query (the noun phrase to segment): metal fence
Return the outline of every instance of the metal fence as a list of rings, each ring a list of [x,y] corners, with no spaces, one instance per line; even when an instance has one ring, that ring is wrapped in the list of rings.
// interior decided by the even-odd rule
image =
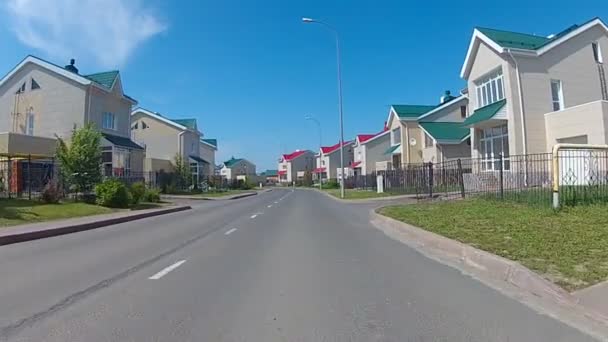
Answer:
[[[487,159],[475,158],[452,160],[439,163],[410,164],[403,168],[379,172],[383,175],[384,189],[387,193],[414,194],[420,200],[465,198],[475,196],[490,199],[504,200],[540,206],[551,206],[554,180],[554,162],[558,165],[559,172],[556,180],[559,187],[559,202],[563,205],[573,205],[604,202],[608,202],[608,150],[569,150],[565,149],[555,156],[556,161],[551,153],[522,155],[500,156]]]
[[[55,181],[59,183],[59,165],[54,159],[29,156],[4,156],[0,158],[0,198],[23,198],[32,199],[40,197],[43,190],[51,181]]]

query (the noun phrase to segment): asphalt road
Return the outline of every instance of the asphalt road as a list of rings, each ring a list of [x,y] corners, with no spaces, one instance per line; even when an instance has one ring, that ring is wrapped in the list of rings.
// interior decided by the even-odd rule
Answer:
[[[367,209],[363,206],[339,203],[313,191],[276,190],[252,197],[231,201],[206,201],[198,203],[194,210],[64,236],[0,247],[0,340],[29,341],[309,341],[591,341],[589,337],[549,317],[542,315],[449,267],[427,258],[410,248],[389,238],[369,224]]]

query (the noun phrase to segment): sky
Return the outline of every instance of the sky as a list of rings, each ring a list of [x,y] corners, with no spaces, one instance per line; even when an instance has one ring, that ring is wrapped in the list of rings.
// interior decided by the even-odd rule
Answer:
[[[475,25],[547,36],[595,17],[608,21],[608,1],[518,1],[500,2],[471,0],[467,1],[345,0],[150,0],[0,0],[0,74],[6,73],[29,53],[63,66],[72,57],[83,74],[115,69],[120,69],[125,93],[137,99],[140,106],[173,118],[195,117],[205,138],[218,138],[217,164],[233,156],[245,158],[257,164],[257,170],[276,169],[279,155],[299,149],[319,149],[319,131],[315,123],[304,119],[308,114],[320,121],[323,146],[339,142],[339,127],[335,41],[330,31],[320,25],[302,23],[301,17],[311,17],[330,23],[339,33],[342,57],[345,140],[353,139],[356,134],[373,133],[382,130],[391,104],[436,104],[446,89],[456,94],[466,85],[459,75]]]

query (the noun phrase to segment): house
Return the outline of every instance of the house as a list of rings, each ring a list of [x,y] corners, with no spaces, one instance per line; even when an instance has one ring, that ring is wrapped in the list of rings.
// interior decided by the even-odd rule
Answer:
[[[285,183],[290,184],[295,181],[304,179],[306,172],[312,173],[315,157],[313,152],[308,150],[296,150],[295,152],[288,154],[283,154],[279,160],[278,169],[279,183]]]
[[[236,158],[232,157],[232,158],[228,160],[223,163],[220,172],[221,176],[228,180],[236,180],[240,178],[239,176],[257,176],[256,171],[256,165],[247,160],[242,158]]]
[[[361,134],[357,135],[353,146],[354,150],[353,162],[350,166],[353,170],[353,174],[355,177],[360,176],[365,176],[370,174],[375,170],[377,161],[378,162],[384,161],[386,158],[384,154],[387,149],[390,148],[390,131],[386,128],[375,134]]]
[[[92,122],[103,134],[102,145],[104,176],[137,176],[143,170],[144,148],[131,140],[130,135],[131,119],[130,115],[132,106],[138,104],[135,100],[124,93],[122,79],[118,70],[91,74],[81,74],[77,68],[73,59],[64,68],[34,56],[27,56],[0,80],[0,142],[0,153],[14,155],[25,155],[52,156],[55,152],[57,136],[69,140],[73,129]]]
[[[210,139],[200,138],[199,153],[200,158],[208,162],[206,166],[208,168],[203,173],[206,175],[214,175],[215,163],[215,154],[218,149],[218,144],[217,139]]]
[[[267,170],[263,172],[260,175],[265,181],[266,184],[275,184],[279,182],[278,170]]]
[[[376,166],[377,170],[383,170],[403,167],[409,164],[415,164],[431,162],[440,162],[453,159],[470,157],[469,137],[470,131],[463,123],[467,117],[468,107],[468,99],[466,95],[462,94],[456,97],[452,96],[450,92],[446,90],[445,95],[441,97],[439,105],[394,105],[390,107],[387,125],[390,132],[390,146],[385,152],[385,162],[378,162]]]
[[[131,130],[133,139],[145,147],[147,151],[143,169],[147,172],[172,172],[176,156],[181,156],[182,160],[189,164],[193,178],[197,184],[201,181],[203,177],[212,175],[211,168],[215,162],[201,157],[201,134],[198,129],[196,119],[170,119],[158,113],[142,108],[135,108],[131,114]]]
[[[607,126],[608,118],[608,90],[604,63],[608,60],[608,28],[600,19],[596,18],[580,25],[573,25],[558,33],[545,36],[486,28],[475,27],[461,72],[461,77],[466,80],[472,109],[464,124],[471,129],[471,148],[473,156],[488,162],[482,163],[484,169],[493,170],[499,167],[498,155],[508,156],[549,152],[555,143],[577,143],[608,144]],[[510,169],[508,157],[503,165],[505,169]]]
[[[315,156],[316,162],[316,168],[312,171],[317,180],[326,181],[331,179],[336,180],[341,179],[340,170],[341,163],[340,162],[340,143],[330,146],[322,146],[319,151],[319,153]],[[346,172],[349,172],[349,165],[351,165],[353,161],[353,149],[354,141],[348,141],[343,143],[343,148],[344,160],[343,164]]]

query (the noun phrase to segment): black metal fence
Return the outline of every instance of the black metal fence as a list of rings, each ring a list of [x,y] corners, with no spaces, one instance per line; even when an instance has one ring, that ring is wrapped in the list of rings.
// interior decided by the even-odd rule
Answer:
[[[30,156],[22,156],[18,157],[5,156],[0,158],[0,198],[23,198],[32,199],[40,197],[43,190],[51,181],[55,181],[59,184],[60,178],[59,165],[53,158],[38,158]]]
[[[414,194],[420,200],[464,198],[474,196],[491,199],[505,200],[541,206],[551,206],[553,194],[554,161],[551,153],[537,154],[501,156],[494,158],[475,158],[452,160],[439,163],[410,164],[403,168],[379,172],[383,175],[384,191],[402,194]],[[557,179],[559,190],[559,202],[563,205],[572,205],[602,202],[608,202],[608,150],[584,150],[576,149],[560,151],[555,162],[557,166]]]

